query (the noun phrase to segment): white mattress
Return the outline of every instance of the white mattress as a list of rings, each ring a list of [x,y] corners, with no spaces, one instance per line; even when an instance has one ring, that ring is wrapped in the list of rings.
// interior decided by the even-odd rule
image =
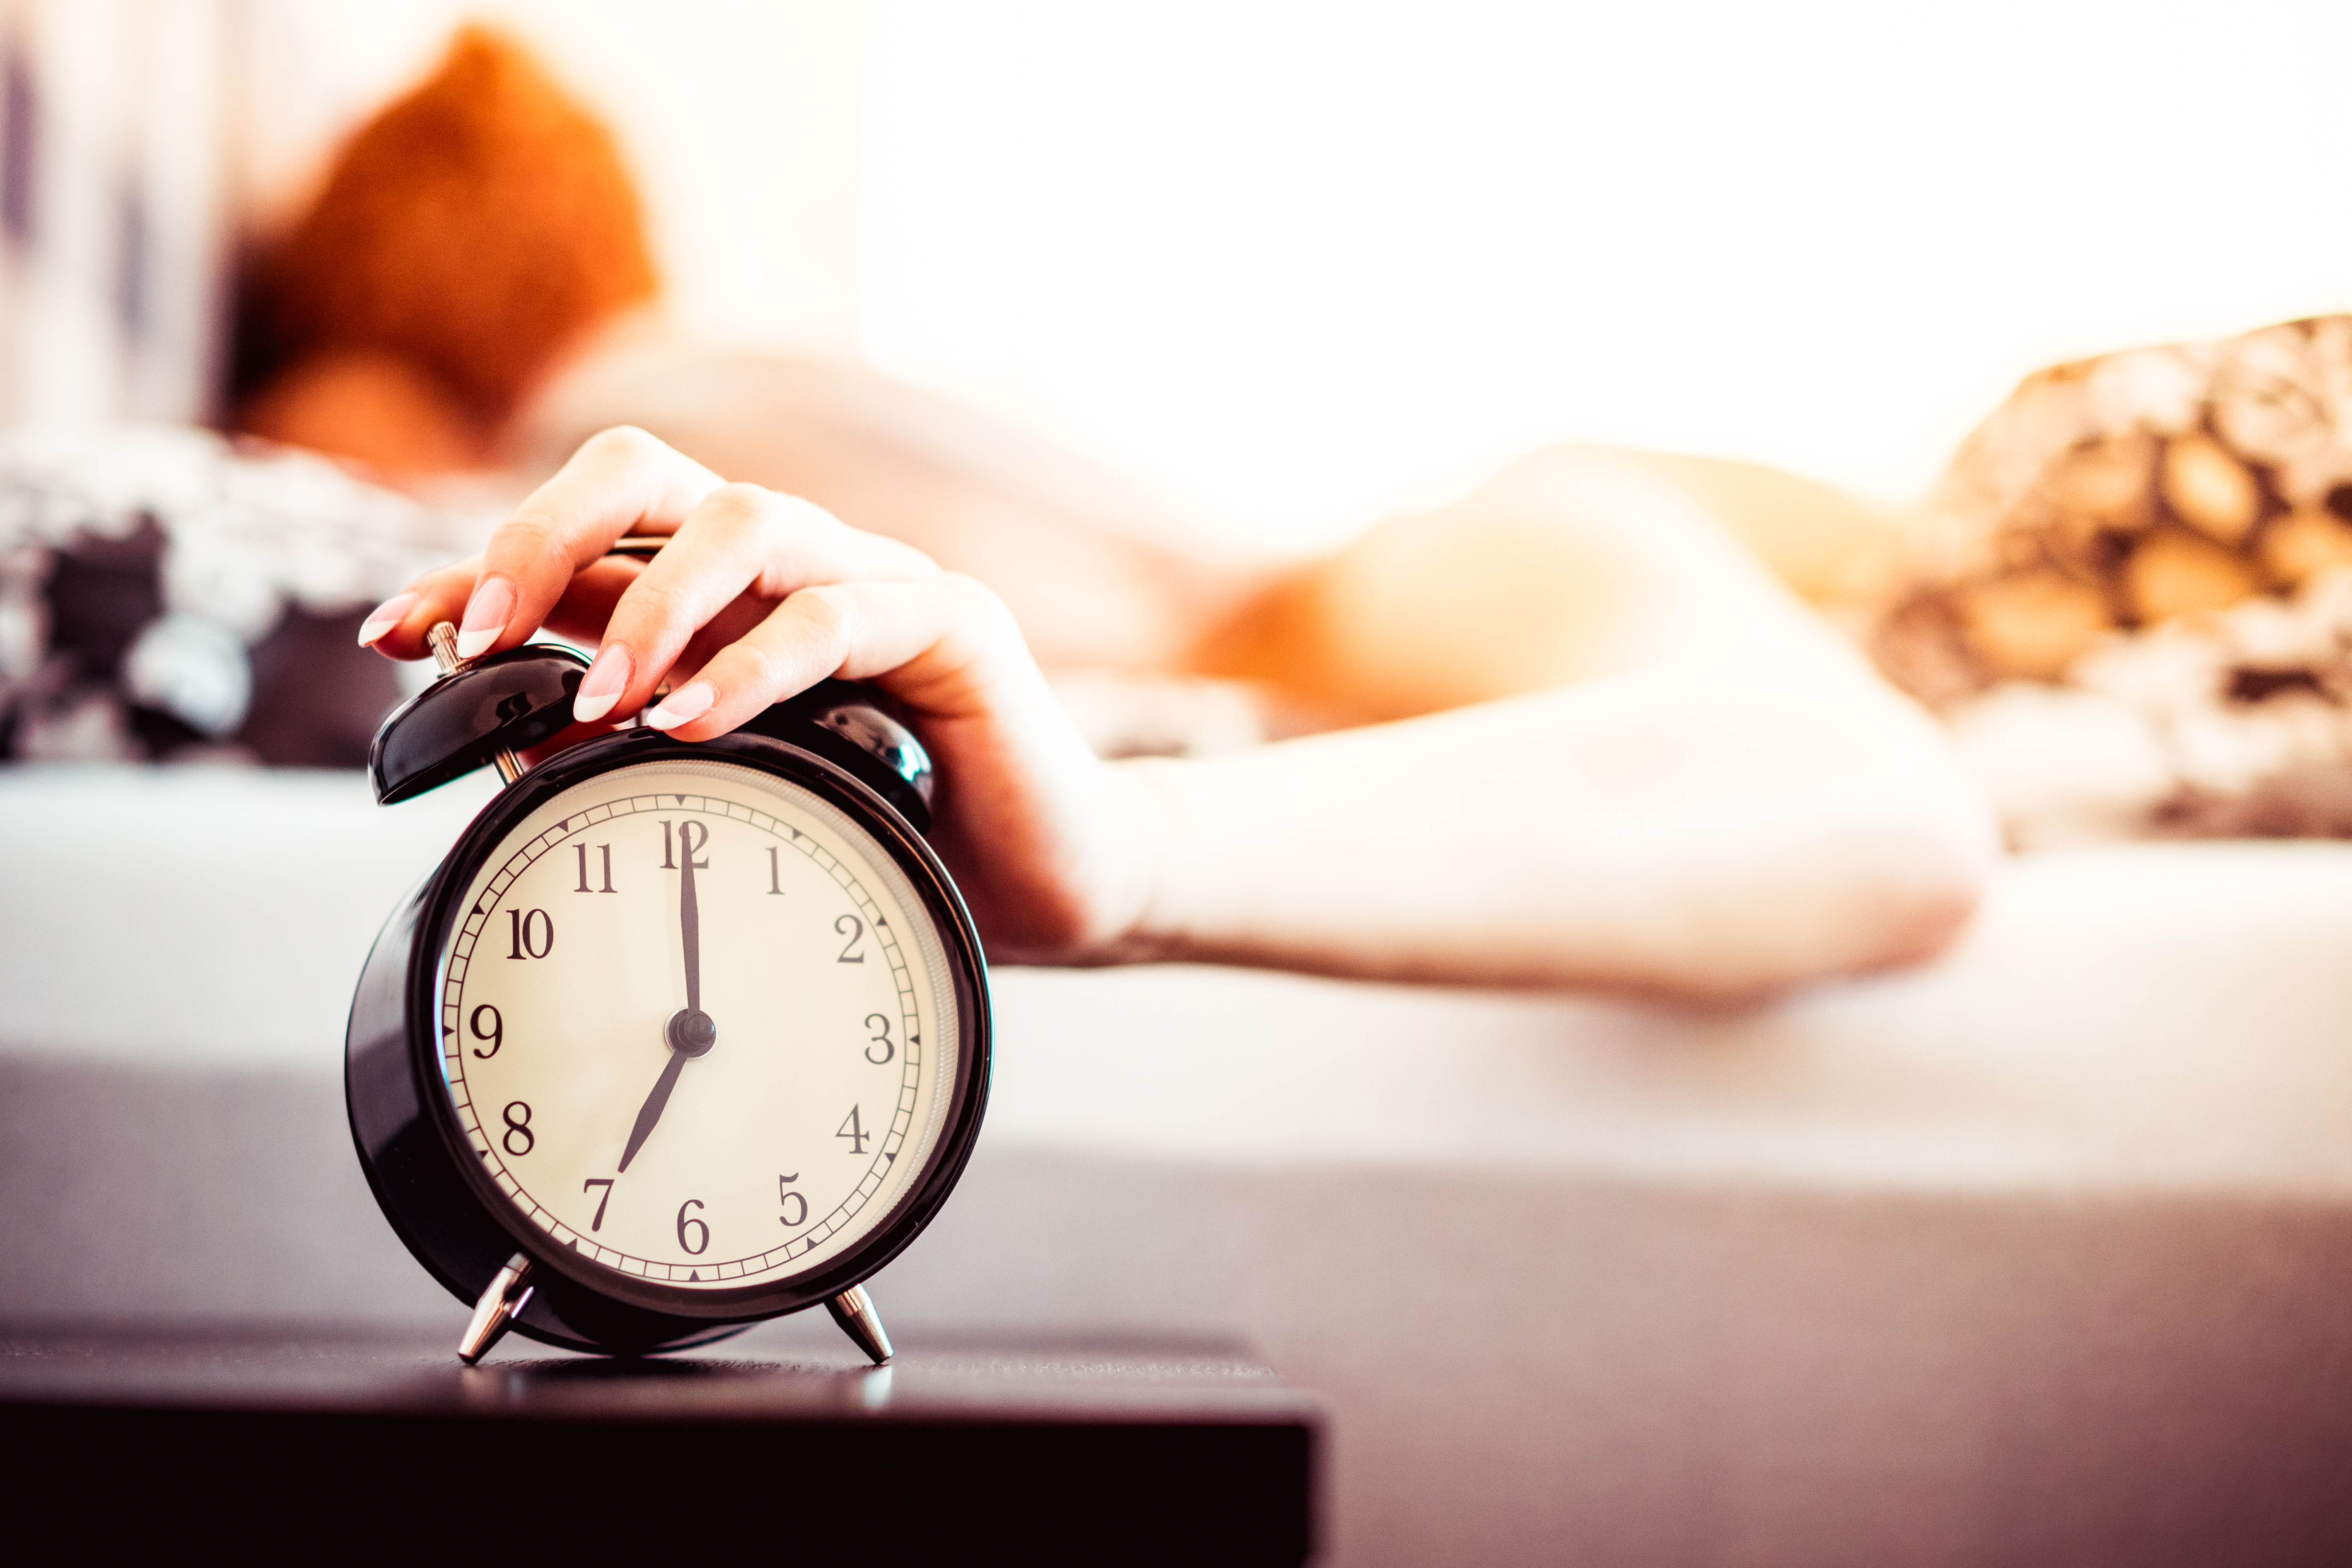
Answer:
[[[1562,996],[1363,984],[1235,970],[997,971],[1000,1072],[987,1131],[992,1142],[1238,1164],[1378,1161],[1489,1170],[1563,1169],[1645,1180],[1755,1180],[1916,1191],[2177,1189],[2347,1196],[2352,1182],[2352,845],[2229,842],[2053,852],[2005,864],[1975,930],[1939,963],[1738,1008],[1687,1008]],[[484,773],[400,807],[375,808],[359,775],[218,769],[59,768],[0,771],[0,1046],[11,1051],[150,1064],[338,1070],[351,988],[378,926],[492,792]]]

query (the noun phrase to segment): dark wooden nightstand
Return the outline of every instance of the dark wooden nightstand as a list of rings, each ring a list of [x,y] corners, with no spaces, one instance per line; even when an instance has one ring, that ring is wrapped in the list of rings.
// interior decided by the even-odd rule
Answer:
[[[47,1323],[0,1329],[0,1436],[21,1523],[38,1520],[96,1550],[217,1548],[382,1562],[404,1552],[540,1562],[552,1550],[599,1562],[645,1552],[709,1563],[711,1552],[754,1549],[765,1559],[963,1560],[1297,1563],[1312,1553],[1322,1419],[1318,1405],[1229,1342],[902,1331],[894,1363],[868,1368],[849,1346],[762,1333],[679,1356],[625,1362],[547,1353],[513,1342],[479,1368],[459,1366],[445,1332],[207,1325]]]

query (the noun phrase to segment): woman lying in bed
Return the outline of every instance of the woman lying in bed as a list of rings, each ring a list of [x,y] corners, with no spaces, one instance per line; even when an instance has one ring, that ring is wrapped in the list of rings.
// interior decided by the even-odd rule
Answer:
[[[1934,728],[1790,592],[1855,535],[1853,508],[1824,489],[1738,466],[1562,449],[1530,459],[1452,507],[1390,523],[1327,562],[1291,563],[1209,559],[1187,521],[1117,478],[953,403],[852,369],[632,342],[614,323],[653,297],[655,277],[626,174],[606,135],[509,41],[468,30],[433,77],[351,141],[313,208],[249,282],[243,428],[417,476],[499,462],[547,481],[474,560],[429,575],[375,612],[362,637],[395,658],[420,658],[435,622],[459,620],[467,655],[520,644],[543,624],[600,647],[579,710],[606,724],[639,715],[687,740],[709,739],[828,674],[874,680],[903,703],[940,765],[939,841],[996,957],[1055,964],[1201,959],[1379,977],[1736,995],[1932,953],[1968,917],[1994,841],[1986,811]],[[1270,695],[1282,739],[1223,755],[1105,760],[1083,737],[1040,669],[1227,678]],[[650,566],[601,559],[618,536],[676,533]]]
[[[1275,574],[1182,557],[1047,503],[1037,487],[917,459],[912,433],[933,411],[912,392],[867,404],[868,442],[832,445],[835,472],[803,489],[865,494],[861,531],[803,499],[725,478],[632,426],[595,435],[496,532],[484,555],[428,575],[372,616],[362,638],[394,658],[424,658],[430,626],[457,620],[467,657],[520,644],[544,625],[599,648],[577,699],[582,718],[607,724],[635,715],[688,741],[714,737],[827,675],[873,681],[898,700],[939,763],[938,840],[995,958],[1053,964],[1204,960],[1413,981],[1591,986],[1716,998],[1902,963],[1936,952],[1968,918],[1995,842],[1985,808],[1927,717],[1891,689],[1657,460],[1568,448],[1538,456],[1445,510],[1391,523],[1326,563]],[[1049,687],[1033,647],[1062,665],[1253,675],[1340,727],[1213,757],[1100,759]],[[649,565],[603,557],[624,533],[677,536]]]

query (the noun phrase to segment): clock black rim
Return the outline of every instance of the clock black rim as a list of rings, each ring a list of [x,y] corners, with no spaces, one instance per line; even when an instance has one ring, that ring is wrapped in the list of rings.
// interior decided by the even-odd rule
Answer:
[[[646,729],[616,732],[572,747],[526,773],[484,807],[444,860],[424,892],[404,986],[409,1065],[415,1090],[466,1192],[517,1249],[579,1290],[667,1319],[710,1326],[757,1321],[804,1309],[841,1294],[877,1274],[922,1233],[959,1181],[979,1134],[991,1076],[992,1037],[984,951],[961,897],[929,844],[882,795],[829,760],[780,739],[740,732],[689,744]],[[943,939],[961,1028],[956,1079],[933,1158],[916,1183],[866,1237],[820,1271],[784,1282],[719,1290],[657,1285],[581,1258],[529,1221],[481,1168],[439,1077],[438,1005],[446,945],[466,889],[494,847],[522,818],[562,791],[621,767],[677,761],[734,763],[783,777],[845,811],[880,844],[909,879]]]

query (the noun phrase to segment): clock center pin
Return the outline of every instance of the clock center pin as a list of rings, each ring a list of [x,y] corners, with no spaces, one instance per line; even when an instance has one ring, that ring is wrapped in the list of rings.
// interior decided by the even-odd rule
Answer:
[[[688,1058],[700,1058],[711,1049],[718,1037],[715,1021],[706,1012],[692,1008],[677,1011],[665,1026],[665,1038],[670,1048]]]

